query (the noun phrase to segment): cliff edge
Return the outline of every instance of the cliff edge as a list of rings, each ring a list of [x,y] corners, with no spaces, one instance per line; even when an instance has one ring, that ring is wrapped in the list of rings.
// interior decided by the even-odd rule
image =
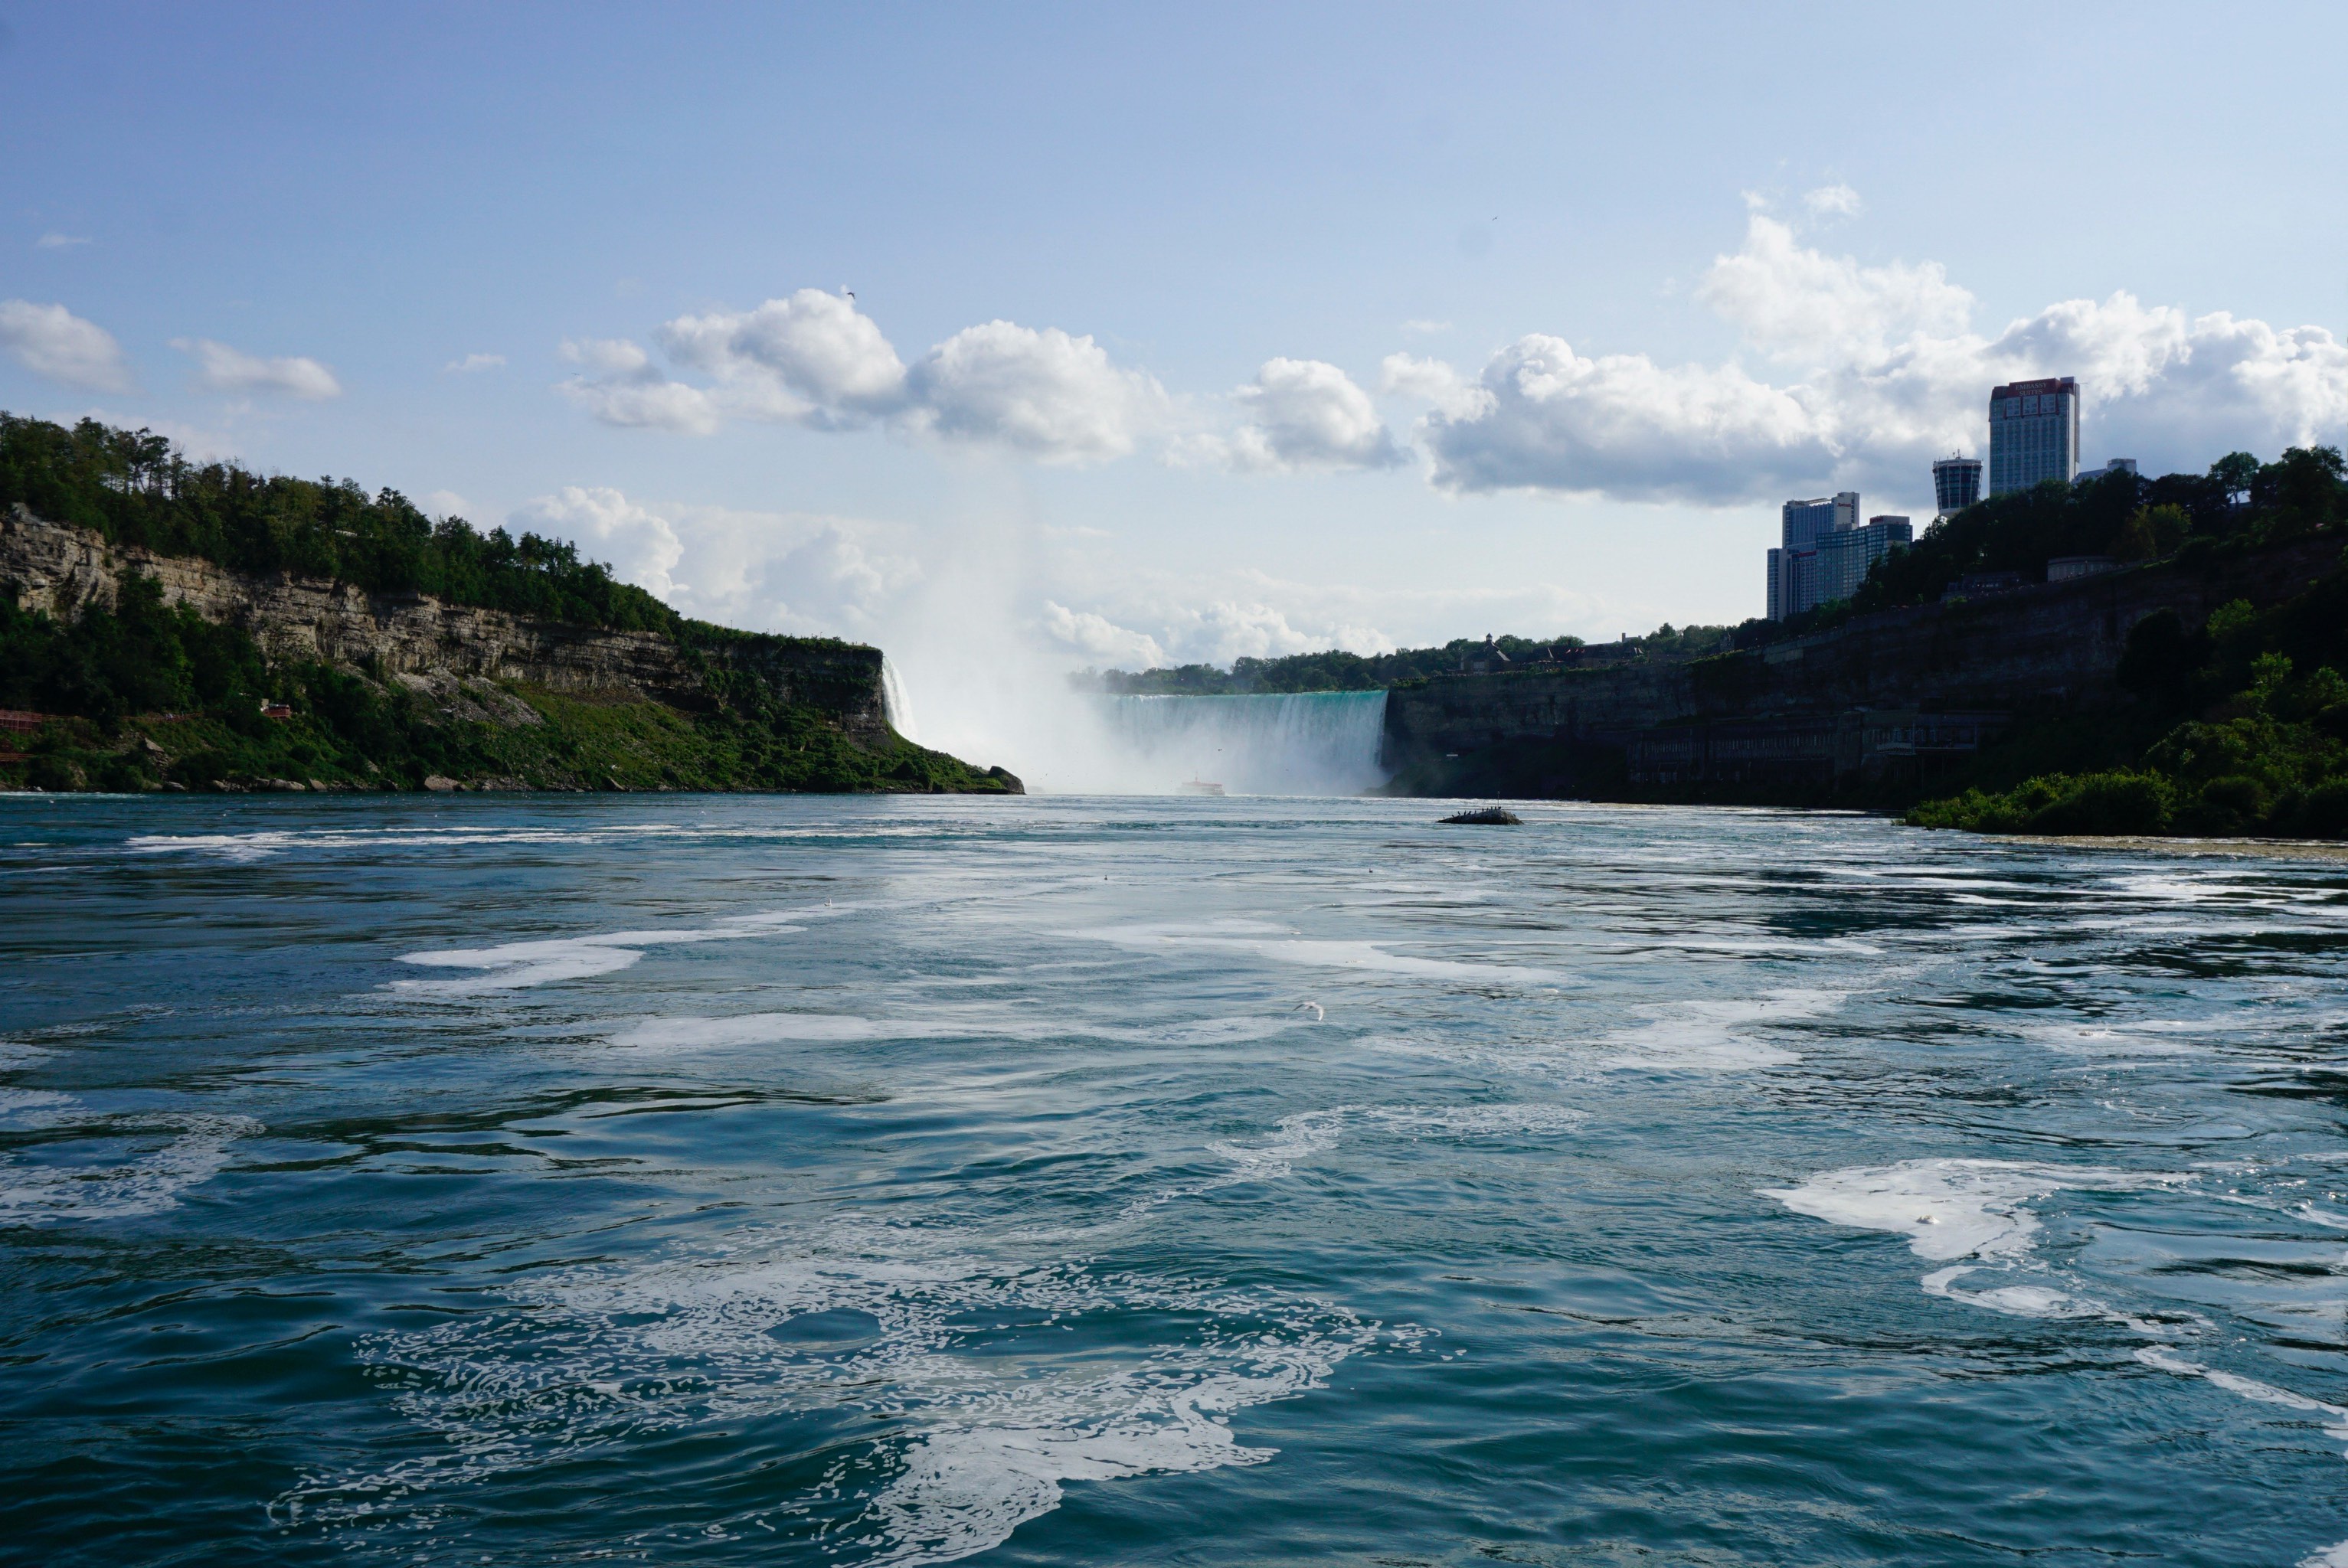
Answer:
[[[2127,683],[2129,658],[2145,666],[2160,633],[2195,639],[2230,605],[2240,615],[2331,616],[2316,591],[2341,579],[2342,539],[2327,532],[2191,560],[2163,561],[1983,597],[1876,611],[1815,633],[1709,658],[1646,660],[1594,669],[1533,668],[1444,676],[1398,685],[1389,696],[1384,745],[1394,794],[1901,807],[1924,795],[1981,781],[2000,787],[2034,771],[2106,767],[2134,755],[2191,712]],[[2330,650],[2290,643],[2303,675],[2329,667]]]

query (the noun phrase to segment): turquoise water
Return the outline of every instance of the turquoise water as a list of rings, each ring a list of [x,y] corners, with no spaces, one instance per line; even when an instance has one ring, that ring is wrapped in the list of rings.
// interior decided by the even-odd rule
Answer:
[[[2348,865],[2003,845],[1831,815],[1529,806],[1519,830],[1439,829],[1424,801],[511,799],[1,801],[0,1557],[64,1563],[2020,1563],[2348,1562]]]

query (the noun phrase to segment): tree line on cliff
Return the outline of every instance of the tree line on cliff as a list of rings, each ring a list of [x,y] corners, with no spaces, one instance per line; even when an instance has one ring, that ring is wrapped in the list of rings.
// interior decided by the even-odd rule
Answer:
[[[1076,689],[1114,694],[1206,695],[1273,694],[1376,691],[1408,685],[1436,676],[1481,669],[1539,669],[1587,646],[1581,637],[1568,635],[1538,639],[1502,634],[1489,640],[1455,639],[1442,645],[1365,655],[1336,650],[1274,657],[1239,657],[1227,669],[1203,661],[1131,671],[1117,669],[1084,671],[1070,678]],[[1667,622],[1653,632],[1602,646],[1634,657],[1690,658],[1720,651],[1731,645],[1735,629],[1725,626],[1673,627]]]
[[[193,463],[164,436],[84,419],[71,427],[0,412],[0,509],[20,503],[40,518],[91,528],[114,545],[141,547],[160,555],[199,558],[245,574],[279,573],[351,583],[370,591],[424,593],[449,602],[615,630],[686,631],[685,619],[651,593],[613,579],[604,566],[581,558],[575,546],[531,533],[480,532],[460,518],[430,518],[396,490],[383,487],[371,496],[354,481],[260,475],[233,462]]]
[[[2050,559],[2106,556],[2125,564],[2178,556],[2191,558],[2291,538],[2331,527],[2348,515],[2348,488],[2337,447],[2291,448],[2273,463],[2261,464],[2249,453],[2230,453],[2201,475],[2173,474],[2147,479],[2122,471],[2075,486],[2054,480],[1984,500],[1929,528],[1916,544],[1879,560],[1849,602],[1853,613],[1931,602],[1968,573],[2013,572],[2029,581],[2043,580]]]

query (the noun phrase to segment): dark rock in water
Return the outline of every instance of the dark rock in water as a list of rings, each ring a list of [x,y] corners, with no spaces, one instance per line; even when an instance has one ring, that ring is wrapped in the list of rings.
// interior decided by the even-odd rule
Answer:
[[[1440,819],[1443,825],[1521,825],[1521,819],[1508,810],[1498,806],[1462,813]]]

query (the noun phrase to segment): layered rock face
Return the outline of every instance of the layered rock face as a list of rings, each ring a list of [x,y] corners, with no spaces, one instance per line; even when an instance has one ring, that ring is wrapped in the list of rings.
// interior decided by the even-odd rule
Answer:
[[[659,633],[611,631],[442,602],[427,595],[378,593],[324,580],[241,574],[205,561],[110,545],[94,531],[39,519],[20,504],[0,518],[0,580],[16,584],[20,607],[67,617],[91,601],[110,608],[126,576],[153,579],[166,605],[186,605],[207,620],[244,630],[272,660],[314,661],[442,686],[457,682],[518,681],[572,694],[644,697],[688,711],[710,707],[710,675],[728,673],[756,681],[780,701],[815,707],[859,743],[873,749],[890,744],[880,650],[827,641],[746,635],[690,651]]]
[[[1386,711],[1385,759],[1404,788],[1440,794],[1461,776],[1506,774],[1543,793],[1575,793],[1609,752],[1617,760],[1640,733],[1668,726],[1728,722],[1752,728],[1883,709],[2004,714],[2090,710],[2120,698],[2115,674],[2129,631],[2147,615],[2167,608],[2195,626],[2218,606],[2240,598],[2262,607],[2302,591],[2341,559],[2339,536],[2325,533],[2193,569],[2168,563],[2037,586],[1987,598],[1879,612],[1824,631],[1755,651],[1695,661],[1656,661],[1591,670],[1529,669],[1441,677],[1392,692]]]

